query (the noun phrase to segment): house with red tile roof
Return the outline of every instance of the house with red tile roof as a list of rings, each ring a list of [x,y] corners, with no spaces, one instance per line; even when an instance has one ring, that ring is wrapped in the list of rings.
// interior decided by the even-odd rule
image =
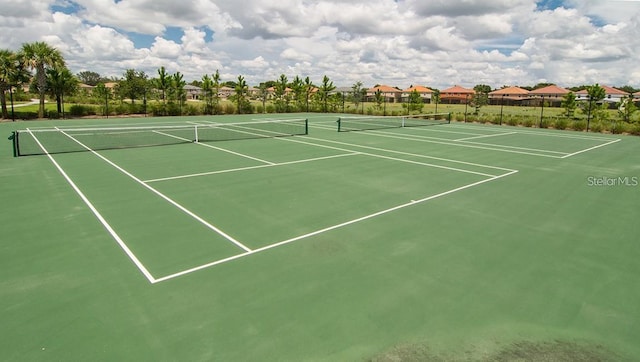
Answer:
[[[469,101],[475,93],[474,89],[469,89],[458,85],[445,89],[440,92],[440,98],[442,103],[465,103]]]
[[[619,89],[608,86],[602,85],[601,86],[605,91],[605,97],[604,101],[611,103],[618,103],[630,94]],[[583,101],[587,101],[589,98],[587,89],[585,89],[575,92],[576,96],[576,100]]]
[[[496,90],[489,93],[489,103],[496,105],[520,105],[530,99],[529,91],[525,89],[515,86],[511,86]]]
[[[551,85],[533,90],[529,93],[532,99],[535,99],[538,104],[543,101],[548,105],[560,107],[565,95],[571,92],[570,90],[560,87],[556,85]]]
[[[402,91],[396,88],[385,85],[381,85],[374,87],[367,90],[366,99],[369,102],[375,102],[375,95],[379,90],[387,103],[395,103],[401,101]]]
[[[435,92],[431,89],[423,86],[418,85],[416,86],[412,86],[402,91],[401,98],[403,102],[408,102],[411,93],[415,91],[419,94],[422,99],[424,103],[430,103],[432,95]]]

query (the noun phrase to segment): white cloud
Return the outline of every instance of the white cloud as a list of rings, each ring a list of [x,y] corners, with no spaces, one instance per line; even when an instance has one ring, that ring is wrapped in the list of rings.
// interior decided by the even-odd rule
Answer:
[[[309,77],[318,83],[326,73],[338,85],[348,86],[359,80],[370,86],[378,82],[402,87],[419,83],[443,89],[459,82],[469,87],[482,82],[497,87],[506,84],[532,85],[543,79],[567,85],[595,82],[617,85],[633,82],[640,88],[636,50],[640,45],[640,1],[565,0],[564,5],[553,10],[538,10],[535,0],[432,0],[355,0],[347,2],[336,0],[184,0],[177,2],[171,0],[34,0],[29,2],[0,0],[0,45],[16,50],[25,42],[45,40],[62,51],[72,71],[91,70],[106,76],[120,76],[128,68],[135,68],[155,77],[158,66],[165,66],[171,72],[181,71],[187,80],[198,79],[219,69],[224,80],[236,79],[241,73],[252,84],[276,78],[280,75]],[[69,15],[49,10],[54,1],[59,5],[77,4],[81,9]],[[153,40],[151,44],[138,43],[141,35]],[[175,35],[175,29],[182,29],[182,34]]]

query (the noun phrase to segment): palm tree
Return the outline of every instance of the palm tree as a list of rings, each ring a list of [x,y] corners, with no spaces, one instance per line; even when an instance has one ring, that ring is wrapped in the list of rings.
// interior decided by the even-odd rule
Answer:
[[[33,43],[24,43],[20,52],[20,57],[25,67],[35,70],[40,103],[38,117],[43,119],[44,115],[46,84],[46,69],[61,67],[65,66],[65,62],[63,57],[58,49],[52,47],[45,42],[35,42]]]
[[[57,111],[64,116],[64,95],[70,95],[76,92],[78,88],[78,81],[69,70],[69,69],[65,67],[55,68],[47,69],[47,78],[48,90],[51,96],[55,97],[57,105]]]
[[[15,53],[9,50],[0,50],[0,100],[2,111],[2,118],[9,118],[6,100],[6,91],[11,89],[11,87],[20,81],[20,75],[26,73],[21,66],[17,56]]]

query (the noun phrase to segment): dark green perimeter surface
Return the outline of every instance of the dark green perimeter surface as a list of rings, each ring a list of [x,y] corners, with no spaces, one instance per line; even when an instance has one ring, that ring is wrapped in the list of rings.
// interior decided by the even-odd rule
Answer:
[[[208,360],[230,361],[303,360],[350,361],[375,360],[636,360],[640,358],[640,255],[638,218],[640,214],[640,138],[458,123],[420,128],[336,133],[336,115],[296,114],[270,118],[310,117],[310,135],[289,138],[192,144],[98,152],[104,159],[86,151],[52,156],[154,278],[150,283],[46,156],[12,157],[10,140],[0,150],[0,190],[3,202],[0,253],[0,360]],[[64,121],[54,123],[61,126],[242,121],[255,117],[213,117]],[[14,129],[53,126],[50,122],[0,123],[0,132],[8,137]],[[254,252],[249,253],[208,227],[215,227]],[[209,267],[197,268],[233,256],[238,258]]]

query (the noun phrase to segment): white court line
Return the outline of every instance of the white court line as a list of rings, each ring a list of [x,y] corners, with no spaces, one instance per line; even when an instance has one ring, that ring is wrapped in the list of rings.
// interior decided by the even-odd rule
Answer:
[[[505,147],[513,147],[511,146],[496,145],[496,147],[503,147],[499,148],[489,147],[493,145],[489,144],[480,143],[477,145],[471,143],[467,144],[439,138],[429,137],[425,137],[418,135],[408,135],[401,136],[396,133],[373,131],[367,131],[366,134],[383,137],[408,140],[415,141],[438,144],[449,145],[457,147],[462,147],[495,151],[500,152],[512,153],[552,158],[561,158],[561,156],[550,155],[539,153],[530,152],[522,150],[512,149],[508,149]],[[542,150],[537,150],[541,152],[565,154],[567,153],[561,153],[556,151]],[[443,141],[436,141],[432,139],[438,139]],[[485,145],[488,147],[480,146],[481,145]]]
[[[422,203],[451,194],[517,173],[519,171],[513,170],[513,171],[502,175],[496,176],[450,190],[406,203],[345,222],[331,226],[302,235],[259,248],[243,253],[188,269],[156,279],[153,283],[157,283],[165,281],[189,274],[217,265],[272,249],[297,241],[308,238],[340,228],[396,211],[404,208]]]
[[[138,183],[177,208],[201,223],[208,228],[234,244],[245,251],[250,251],[251,249],[241,243],[223,231],[208,222],[175,201],[154,188],[145,183],[135,176],[114,163],[110,160],[93,150],[65,132],[61,130],[61,133],[68,137],[98,157],[112,166]]]
[[[609,141],[611,139],[606,137],[571,134],[566,134],[552,133],[549,131],[536,131],[518,130],[517,133],[534,135],[539,136],[553,137],[566,138],[581,139],[590,140]],[[505,130],[495,127],[487,127],[475,126],[459,124],[448,124],[447,127],[459,128],[466,129],[483,130],[495,132],[501,132]]]
[[[265,165],[251,166],[239,168],[222,170],[198,173],[169,177],[154,179],[146,180],[142,181],[148,183],[154,182],[175,180],[180,179],[203,176],[235,172],[251,170],[270,167],[281,166],[315,161],[343,157],[348,156],[352,156],[362,154],[358,152],[349,153],[329,156],[298,160],[280,163],[277,163]]]
[[[599,145],[589,148],[563,156],[562,159],[570,157],[589,151],[602,147],[621,141],[621,139],[616,139],[604,144]]]
[[[376,154],[374,153],[360,152],[360,154],[372,157],[379,158],[401,162],[436,168],[444,169],[458,172],[478,175],[488,177],[495,177],[495,175],[451,167],[444,166],[422,162],[398,158]],[[315,146],[325,148],[347,152],[357,152],[353,150],[337,147],[302,141],[294,139],[283,138],[279,140]],[[340,144],[341,142],[325,140],[315,138],[306,136],[297,136],[300,138],[336,143]],[[358,147],[367,148],[369,147],[363,146],[353,145],[342,143],[343,144]],[[387,151],[391,153],[395,151]]]
[[[39,146],[58,170],[70,185],[92,212],[99,221],[130,259],[147,279],[149,282],[154,283],[157,281],[142,263],[128,247],[120,237],[101,214],[68,175],[58,163],[35,136],[28,127],[27,130],[31,135]]]
[[[476,136],[452,140],[455,141],[466,141],[474,139],[486,138],[491,137],[495,137],[509,135],[515,134],[518,132],[509,132],[507,133],[494,134],[488,135],[484,135]]]
[[[211,148],[238,156],[246,158],[270,165],[274,165],[274,163],[254,157],[236,152],[204,143],[196,142],[192,142],[192,143],[205,147]],[[156,133],[166,136],[190,142],[191,140],[181,137],[173,135],[159,131],[153,131]]]

